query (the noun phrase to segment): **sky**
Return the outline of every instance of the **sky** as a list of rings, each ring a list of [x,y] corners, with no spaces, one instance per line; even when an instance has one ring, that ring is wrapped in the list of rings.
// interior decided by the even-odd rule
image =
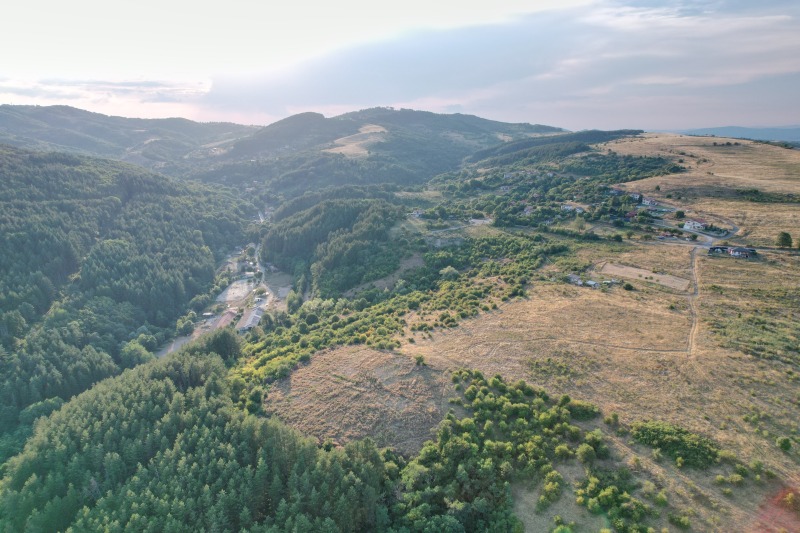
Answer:
[[[800,125],[800,3],[796,0],[697,0],[693,1],[625,0],[535,0],[366,2],[362,0],[269,2],[261,0],[192,1],[182,0],[27,0],[4,7],[5,26],[0,34],[0,104],[68,105],[105,114],[134,117],[182,116],[193,120],[267,124],[298,112],[317,111],[329,116],[379,105],[447,113],[466,113],[502,121],[547,124],[575,130],[588,129],[640,128],[651,131],[733,125],[754,127]]]

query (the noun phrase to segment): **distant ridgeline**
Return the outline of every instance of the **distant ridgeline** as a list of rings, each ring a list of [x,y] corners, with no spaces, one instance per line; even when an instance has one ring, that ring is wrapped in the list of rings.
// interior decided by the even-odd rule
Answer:
[[[476,150],[535,135],[547,135],[564,133],[560,128],[539,125],[502,123],[467,115],[444,115],[418,111],[375,108],[330,118],[314,113],[305,113],[279,121],[236,143],[215,168],[192,175],[204,181],[219,181],[225,183],[266,183],[270,191],[287,197],[301,194],[315,187],[385,183],[400,185],[419,185],[438,174],[458,166],[462,160]],[[377,126],[387,130],[382,140],[369,145],[369,154],[365,157],[353,158],[323,150],[333,146],[336,139],[356,134],[365,126]]]
[[[254,132],[257,128],[229,123],[200,123],[180,118],[158,119],[145,119],[108,116],[66,106],[24,106],[0,105],[0,143],[29,149],[62,151],[122,160],[175,175],[186,172],[194,160],[206,153],[204,146],[229,142]]]

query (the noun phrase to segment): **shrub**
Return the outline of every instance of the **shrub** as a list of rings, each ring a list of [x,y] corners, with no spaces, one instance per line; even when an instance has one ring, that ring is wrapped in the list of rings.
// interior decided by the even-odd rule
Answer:
[[[584,443],[577,448],[576,453],[577,457],[581,463],[589,465],[593,463],[596,458],[596,453],[594,448],[588,444]]]
[[[718,446],[710,440],[706,438],[665,422],[650,421],[634,423],[632,430],[632,436],[638,442],[654,447],[658,447],[663,452],[676,460],[681,459],[681,464],[697,468],[705,468],[716,462],[719,452]]]
[[[566,406],[569,411],[571,416],[577,420],[589,420],[597,417],[600,413],[598,407],[593,404],[586,402],[574,400],[569,400]]]

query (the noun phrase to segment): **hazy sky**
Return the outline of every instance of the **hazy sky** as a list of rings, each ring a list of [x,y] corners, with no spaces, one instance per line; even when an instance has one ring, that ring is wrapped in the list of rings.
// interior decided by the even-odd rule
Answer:
[[[767,126],[800,124],[800,3],[796,0],[700,0],[688,2],[584,0],[470,1],[414,0],[392,3],[359,0],[270,2],[262,0],[193,1],[177,0],[28,0],[3,7],[5,26],[0,34],[0,104],[65,104],[108,114],[145,117],[183,116],[197,120],[223,120],[262,125],[297,112],[315,110],[328,116],[366,107],[389,106],[474,114],[503,121],[541,123],[574,129],[631,127],[652,130],[728,125]]]

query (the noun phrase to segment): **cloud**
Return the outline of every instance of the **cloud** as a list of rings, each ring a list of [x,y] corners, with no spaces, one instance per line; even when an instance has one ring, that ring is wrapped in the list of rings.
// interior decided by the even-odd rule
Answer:
[[[20,80],[7,78],[0,81],[0,101],[18,104],[40,105],[67,104],[73,106],[110,114],[147,117],[177,116],[197,113],[194,104],[208,92],[211,82],[180,83],[157,80],[123,80],[119,81],[99,80],[72,80],[64,79]]]
[[[800,5],[780,1],[763,8],[748,2],[694,2],[688,5],[659,2],[622,3],[606,1],[578,8],[534,14],[499,23],[451,30],[421,31],[366,46],[357,46],[309,61],[279,75],[216,79],[203,104],[222,111],[248,108],[282,117],[291,110],[354,109],[375,105],[420,107],[440,112],[470,112],[504,120],[542,122],[574,128],[597,127],[673,128],[722,123],[751,123],[757,120],[800,122],[800,111],[783,87],[800,75],[800,23]],[[757,116],[750,111],[757,108],[764,114]]]
[[[12,54],[0,80],[0,101],[43,104],[64,103],[108,113],[132,116],[187,116],[193,119],[267,123],[301,111],[320,111],[329,115],[372,106],[412,107],[440,112],[464,112],[501,120],[546,123],[573,129],[627,127],[674,129],[724,124],[765,125],[800,123],[800,110],[794,94],[800,77],[800,4],[793,0],[772,0],[764,4],[742,0],[580,0],[536,2],[513,0],[460,9],[448,3],[411,0],[385,15],[382,5],[351,0],[312,9],[308,2],[277,5],[237,0],[223,11],[169,4],[157,21],[143,8],[129,14],[136,29],[91,25],[67,4],[43,18],[76,23],[54,25],[52,41],[41,38],[48,26],[32,31],[14,25],[1,37],[33,55]],[[101,0],[77,0],[84,9],[108,10]],[[28,4],[14,4],[21,21]],[[50,69],[45,76],[37,71],[42,64]],[[23,65],[34,73],[19,74]]]

